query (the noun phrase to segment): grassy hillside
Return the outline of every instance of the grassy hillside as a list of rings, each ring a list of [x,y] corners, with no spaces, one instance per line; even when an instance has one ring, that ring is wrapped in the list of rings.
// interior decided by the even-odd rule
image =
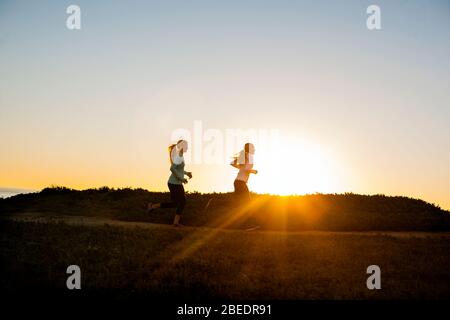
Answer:
[[[317,232],[306,233],[254,232],[198,228],[181,229],[162,225],[150,225],[146,228],[130,228],[106,226],[87,226],[47,223],[14,222],[0,219],[2,231],[0,235],[0,257],[3,275],[0,280],[2,292],[11,296],[31,291],[41,296],[44,289],[63,294],[71,294],[65,289],[67,265],[78,264],[82,271],[82,290],[79,294],[90,297],[107,294],[119,298],[142,297],[204,299],[365,299],[450,298],[450,243],[448,235],[432,233],[421,235],[393,235]],[[373,263],[381,267],[381,290],[368,290],[366,286],[367,267]]]
[[[294,231],[307,230],[354,231],[375,230],[419,231],[439,231],[450,230],[450,213],[424,201],[403,197],[392,197],[381,195],[370,196],[353,194],[319,194],[285,197],[265,195],[253,195],[253,206],[244,212],[233,204],[233,195],[228,193],[218,194],[208,194],[190,193],[183,223],[194,226],[216,226],[228,228],[241,228],[249,221],[258,224],[265,230],[283,230]],[[127,221],[137,221],[161,223],[171,223],[173,216],[173,210],[158,210],[150,215],[146,214],[145,209],[148,201],[156,202],[168,200],[169,194],[151,192],[141,189],[116,189],[104,188],[79,191],[60,187],[47,188],[38,193],[20,195],[10,198],[0,200],[0,214],[5,215],[26,212],[37,212],[55,215],[80,215],[106,217]],[[239,219],[234,218],[243,213]]]

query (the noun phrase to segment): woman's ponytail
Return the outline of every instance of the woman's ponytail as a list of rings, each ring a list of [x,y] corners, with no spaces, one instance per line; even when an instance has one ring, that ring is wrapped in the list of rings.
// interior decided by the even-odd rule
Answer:
[[[176,144],[173,144],[168,147],[169,155],[169,159],[171,164],[173,164],[172,156],[172,152],[173,150],[176,146]]]

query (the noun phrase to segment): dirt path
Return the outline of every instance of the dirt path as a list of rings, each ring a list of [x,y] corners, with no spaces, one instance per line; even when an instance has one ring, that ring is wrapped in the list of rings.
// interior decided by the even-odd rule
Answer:
[[[171,229],[175,227],[168,225],[151,223],[141,222],[130,222],[122,221],[104,217],[77,216],[67,215],[52,215],[37,213],[23,213],[8,217],[8,219],[15,221],[26,222],[55,223],[65,223],[71,225],[100,226],[105,226],[105,225],[117,227],[132,228],[138,227],[147,229],[162,228],[166,228]],[[196,228],[190,227],[189,226],[181,229],[194,229]]]
[[[7,218],[14,221],[27,222],[54,223],[63,223],[71,225],[98,226],[108,226],[128,228],[158,229],[165,228],[172,231],[176,228],[171,225],[142,222],[128,222],[102,217],[77,216],[59,215],[51,215],[34,212],[22,213]],[[289,232],[289,234],[312,235],[321,236],[328,235],[348,235],[371,236],[386,236],[398,238],[417,238],[440,237],[450,239],[450,232],[431,232],[379,231],[345,232],[323,231],[299,231],[295,232]],[[214,230],[217,232],[243,232],[242,230],[220,229],[220,230],[208,227],[196,227],[186,226],[184,227],[175,229],[188,232],[197,231],[209,231]],[[257,230],[250,233],[267,234],[276,234],[285,233],[282,231],[271,231]]]

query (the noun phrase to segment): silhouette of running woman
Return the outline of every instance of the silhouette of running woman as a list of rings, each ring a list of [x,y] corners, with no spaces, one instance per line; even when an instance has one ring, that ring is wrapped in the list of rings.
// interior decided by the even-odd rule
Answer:
[[[170,192],[171,202],[155,203],[148,202],[147,211],[150,214],[154,209],[161,208],[176,208],[176,214],[174,218],[173,225],[177,227],[181,227],[183,226],[180,221],[186,202],[185,189],[184,191],[183,183],[187,183],[189,181],[183,176],[193,177],[191,172],[184,171],[185,164],[183,155],[188,149],[188,143],[184,140],[180,140],[175,144],[169,146],[169,156],[171,165],[170,168],[171,174],[168,180],[168,187]]]
[[[230,164],[239,170],[235,180],[234,181],[234,192],[240,204],[244,204],[250,200],[250,196],[249,191],[247,184],[250,174],[257,174],[257,170],[253,170],[253,156],[255,152],[255,146],[251,143],[245,143],[244,148],[239,154],[235,155],[233,160]]]

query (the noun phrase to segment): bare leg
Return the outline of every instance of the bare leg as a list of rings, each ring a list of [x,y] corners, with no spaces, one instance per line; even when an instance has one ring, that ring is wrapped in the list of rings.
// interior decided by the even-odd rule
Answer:
[[[174,220],[173,225],[179,227],[179,226],[183,226],[184,225],[180,224],[181,215],[177,214],[176,213]]]
[[[155,203],[149,202],[147,206],[147,211],[149,214],[152,210],[157,209],[161,207],[161,203]]]
[[[156,203],[152,204],[152,209],[157,209],[161,207],[161,203]]]

